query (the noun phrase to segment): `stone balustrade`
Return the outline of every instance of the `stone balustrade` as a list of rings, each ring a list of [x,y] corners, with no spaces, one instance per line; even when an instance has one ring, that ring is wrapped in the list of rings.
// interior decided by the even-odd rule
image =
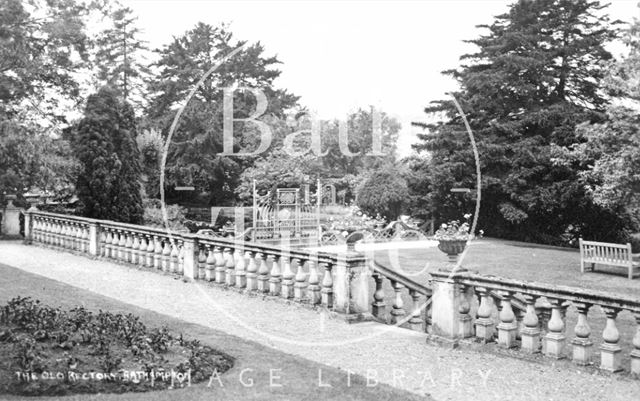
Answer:
[[[371,305],[371,313],[378,321],[422,332],[427,331],[431,309],[431,299],[432,293],[431,289],[383,265],[371,261],[373,272],[372,277],[374,282],[373,301]]]
[[[455,273],[441,272],[432,273],[433,306],[432,331],[435,336],[455,341],[465,340],[494,343],[501,347],[518,350],[530,354],[541,353],[547,357],[555,359],[569,358],[578,365],[595,365],[604,371],[615,372],[623,370],[623,349],[620,345],[620,333],[617,326],[619,313],[629,313],[635,318],[636,328],[631,344],[629,370],[635,374],[640,374],[640,300],[597,291],[501,278],[476,274],[464,271]],[[606,320],[605,326],[601,333],[594,332],[589,325],[590,317],[597,312],[603,313]],[[567,315],[569,310],[577,316],[572,338],[568,338]]]
[[[288,247],[286,241],[279,247],[243,241],[242,238],[220,238],[202,234],[174,233],[164,229],[29,210],[25,215],[26,241],[85,254],[143,268],[181,276],[191,280],[201,280],[259,294],[282,298],[290,301],[326,308],[345,315],[350,319],[356,319],[368,313],[368,280],[370,275],[362,255],[349,251],[338,254],[313,252]]]

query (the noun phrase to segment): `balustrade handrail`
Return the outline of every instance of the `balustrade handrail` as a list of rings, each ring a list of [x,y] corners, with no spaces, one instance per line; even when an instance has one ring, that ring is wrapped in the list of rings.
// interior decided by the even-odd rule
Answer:
[[[572,302],[583,303],[627,310],[634,312],[640,312],[640,299],[628,297],[624,297],[600,291],[541,283],[524,281],[493,276],[488,276],[472,273],[458,273],[452,276],[456,282],[465,285],[477,287],[483,287],[489,289],[507,291],[553,299],[559,299]]]
[[[190,239],[196,239],[201,243],[233,248],[239,247],[247,251],[288,257],[303,260],[313,260],[314,262],[323,263],[336,264],[338,260],[347,260],[351,261],[364,258],[360,254],[352,252],[340,253],[336,253],[312,251],[308,251],[297,249],[283,249],[282,247],[245,241],[239,238],[219,237],[214,237],[204,234],[183,233],[176,231],[163,228],[152,227],[119,222],[108,220],[101,220],[77,216],[53,213],[36,210],[26,211],[34,216],[54,218],[68,221],[81,222],[89,224],[99,224],[101,227],[109,229],[118,229],[134,231],[144,234],[172,237],[179,240]]]
[[[413,280],[390,268],[381,264],[374,260],[370,260],[371,264],[373,268],[374,272],[376,272],[388,279],[392,281],[397,282],[401,284],[408,289],[415,291],[419,293],[428,297],[432,296],[432,290],[428,287],[421,284]]]

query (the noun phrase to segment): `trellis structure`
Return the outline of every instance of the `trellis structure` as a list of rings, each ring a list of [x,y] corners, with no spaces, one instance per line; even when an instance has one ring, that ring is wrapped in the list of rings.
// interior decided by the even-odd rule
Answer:
[[[289,241],[290,245],[311,244],[316,244],[320,235],[320,221],[321,191],[320,179],[317,183],[317,190],[315,196],[311,196],[308,184],[304,185],[304,191],[300,188],[278,188],[262,196],[257,193],[255,179],[253,185],[253,228],[251,237],[253,241],[279,243]]]

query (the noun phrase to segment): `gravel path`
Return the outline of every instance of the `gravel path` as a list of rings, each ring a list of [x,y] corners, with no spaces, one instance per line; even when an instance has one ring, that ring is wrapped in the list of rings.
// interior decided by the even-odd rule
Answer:
[[[568,368],[566,364],[541,364],[493,354],[461,349],[454,350],[428,345],[424,334],[373,323],[347,324],[323,310],[314,311],[294,304],[288,304],[226,290],[207,284],[187,283],[169,276],[116,264],[14,242],[0,242],[0,262],[33,273],[56,280],[137,306],[248,339],[285,352],[370,377],[372,385],[376,380],[420,394],[429,394],[438,400],[640,400],[640,380],[631,380],[623,377],[589,373]]]

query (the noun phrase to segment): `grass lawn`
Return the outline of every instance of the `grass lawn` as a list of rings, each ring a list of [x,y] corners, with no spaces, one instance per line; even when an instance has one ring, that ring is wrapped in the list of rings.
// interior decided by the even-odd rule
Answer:
[[[472,242],[462,263],[463,267],[484,274],[529,281],[597,290],[640,299],[640,279],[628,280],[626,268],[604,267],[596,266],[596,271],[582,274],[580,270],[580,255],[577,250],[557,248],[552,248],[519,242],[490,239],[482,239]],[[446,265],[447,257],[435,247],[419,249],[404,249],[400,251],[377,251],[375,257],[378,262],[387,266],[399,266],[405,274],[422,283],[429,281],[429,273]],[[636,323],[631,313],[625,311],[620,313],[616,321],[620,336],[620,345],[623,349],[623,367],[629,369],[629,352],[633,349],[632,340],[636,330]],[[606,321],[604,313],[597,307],[593,307],[589,312],[588,322],[591,328],[591,338],[594,343],[594,350],[597,359],[599,354],[598,347],[602,342],[602,334]],[[566,326],[567,345],[574,337],[573,331],[577,320],[577,313],[573,307],[568,310]],[[392,291],[387,280],[385,292],[388,308],[393,304]],[[404,296],[405,306],[412,305],[409,296]],[[572,347],[568,346],[565,349],[568,355]]]
[[[381,384],[367,387],[365,378],[337,369],[328,367],[205,327],[189,323],[118,301],[0,264],[0,304],[16,296],[29,296],[51,306],[68,309],[79,305],[93,311],[103,310],[115,313],[134,313],[150,328],[166,325],[175,334],[181,333],[190,338],[197,339],[236,358],[234,367],[229,371],[210,381],[179,390],[156,391],[143,393],[80,395],[65,397],[46,397],[55,400],[243,400],[363,400],[367,399],[384,400],[425,400],[425,398]],[[0,395],[3,400],[30,400],[34,398]],[[320,387],[318,378],[321,373],[323,383],[332,387]],[[243,371],[244,386],[239,378]],[[270,375],[274,381],[270,386]]]

